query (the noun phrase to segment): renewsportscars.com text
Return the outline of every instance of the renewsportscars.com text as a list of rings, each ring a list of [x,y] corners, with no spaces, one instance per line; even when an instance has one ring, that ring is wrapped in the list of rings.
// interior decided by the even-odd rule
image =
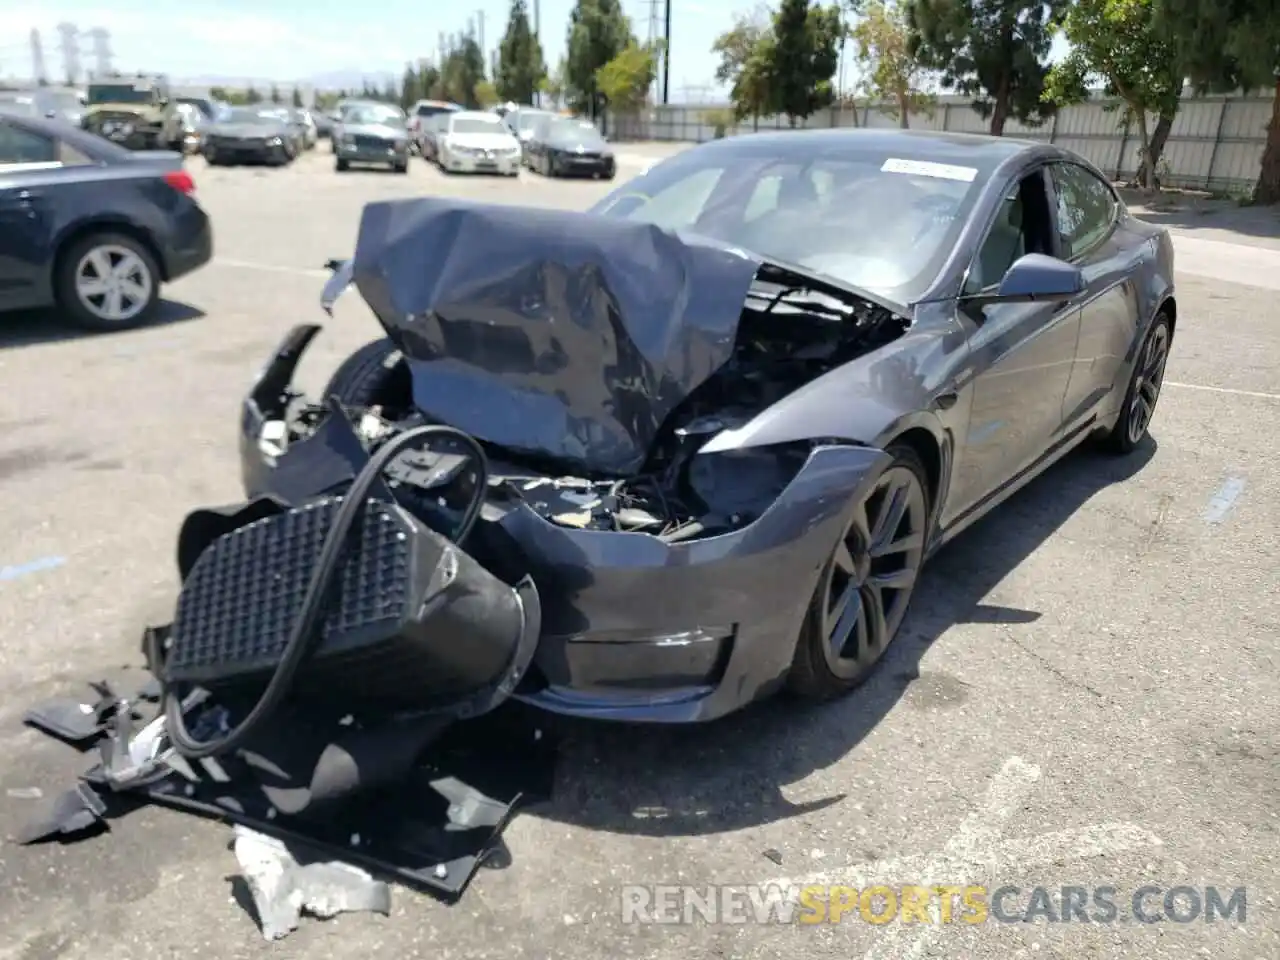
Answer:
[[[1147,884],[1128,890],[1106,885],[1014,886],[932,885],[874,886],[861,889],[847,886],[791,886],[769,884],[697,887],[676,885],[626,886],[621,893],[622,921],[631,924],[829,924],[854,922],[881,925],[890,923],[953,924],[1011,923],[1178,924],[1226,922],[1244,924],[1247,912],[1247,888]]]

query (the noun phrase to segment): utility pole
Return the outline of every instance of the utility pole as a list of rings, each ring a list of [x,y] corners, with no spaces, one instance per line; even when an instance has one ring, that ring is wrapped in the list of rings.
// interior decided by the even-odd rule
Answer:
[[[665,106],[669,103],[669,91],[671,52],[672,0],[665,0],[665,19],[663,65],[662,101]]]
[[[48,82],[41,36],[38,29],[32,28],[30,35],[30,39],[33,73],[33,77],[40,86]]]
[[[58,24],[57,30],[60,35],[60,46],[63,60],[64,74],[68,85],[73,86],[77,84],[81,75],[79,42],[79,31],[76,25],[68,22]]]
[[[477,14],[478,32],[477,43],[481,51],[482,55],[486,52],[485,41],[485,15],[483,10],[479,10]]]

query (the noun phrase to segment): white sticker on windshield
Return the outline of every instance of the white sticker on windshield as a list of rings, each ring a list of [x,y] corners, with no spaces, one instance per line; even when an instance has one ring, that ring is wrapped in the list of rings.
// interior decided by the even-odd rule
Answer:
[[[938,178],[972,183],[978,174],[976,168],[914,160],[890,158],[885,161],[881,168],[882,172],[887,172]]]

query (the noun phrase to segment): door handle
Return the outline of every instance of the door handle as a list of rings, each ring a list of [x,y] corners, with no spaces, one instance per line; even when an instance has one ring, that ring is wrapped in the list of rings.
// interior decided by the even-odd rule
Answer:
[[[937,395],[934,399],[934,405],[940,410],[947,410],[953,408],[958,401],[958,392],[953,390],[948,390]]]

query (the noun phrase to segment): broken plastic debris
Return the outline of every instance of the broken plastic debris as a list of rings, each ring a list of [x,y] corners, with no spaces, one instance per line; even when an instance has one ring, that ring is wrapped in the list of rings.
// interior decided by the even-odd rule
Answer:
[[[334,861],[299,864],[294,854],[283,842],[238,825],[234,829],[234,851],[254,903],[264,938],[270,941],[281,939],[296,929],[304,912],[326,920],[344,912],[376,912],[388,917],[390,911],[390,888],[386,883],[373,879],[367,872],[351,865]]]
[[[556,515],[551,518],[554,522],[576,527],[584,527],[592,520],[592,514],[589,510],[579,513],[564,513]]]

